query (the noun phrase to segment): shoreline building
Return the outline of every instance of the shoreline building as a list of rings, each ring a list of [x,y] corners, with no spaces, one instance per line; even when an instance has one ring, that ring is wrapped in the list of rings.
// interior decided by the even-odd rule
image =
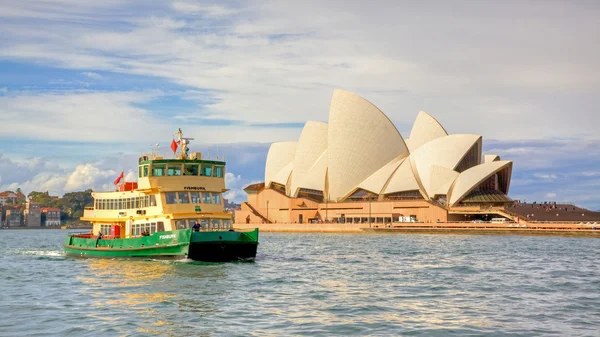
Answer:
[[[31,201],[32,200],[26,200],[26,207],[24,212],[25,226],[28,227],[41,227],[41,212],[39,204]]]
[[[18,196],[18,195],[12,192],[0,192],[0,205],[3,205],[8,203],[12,203],[12,204],[16,203]]]
[[[16,209],[8,209],[10,210],[6,210],[6,214],[5,225],[10,228],[21,227],[22,223],[22,219],[20,210]]]
[[[61,210],[58,208],[47,207],[43,207],[42,209],[41,207],[41,213],[45,215],[45,219],[44,224],[46,227],[53,226],[61,226]]]
[[[492,154],[482,154],[482,136],[474,134],[449,134],[435,118],[421,110],[417,116],[408,139],[404,139],[387,116],[372,103],[350,92],[335,89],[331,103],[328,123],[307,121],[297,142],[279,142],[271,144],[266,161],[264,182],[247,186],[248,201],[235,214],[236,223],[295,223],[318,222],[351,223],[434,222],[463,221],[486,216],[514,218],[505,208],[514,202],[507,195],[509,189],[513,163]]]

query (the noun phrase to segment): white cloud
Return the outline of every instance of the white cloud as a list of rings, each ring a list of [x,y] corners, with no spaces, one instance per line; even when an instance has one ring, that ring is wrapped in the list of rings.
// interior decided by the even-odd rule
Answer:
[[[194,13],[201,12],[205,13],[210,16],[224,16],[234,14],[239,11],[233,9],[221,6],[216,5],[212,5],[206,6],[207,5],[202,5],[196,2],[177,1],[172,4],[172,7],[177,11],[187,13]]]
[[[550,199],[556,198],[557,194],[555,193],[548,193],[544,196],[547,198],[552,198]]]
[[[598,46],[588,43],[597,39],[594,23],[599,11],[574,5],[550,4],[542,8],[526,3],[505,6],[486,1],[459,11],[450,3],[437,4],[436,11],[420,3],[397,6],[366,6],[344,2],[249,2],[242,6],[208,5],[184,1],[144,6],[116,1],[100,5],[69,1],[60,5],[32,1],[26,6],[16,2],[0,5],[2,15],[24,19],[0,22],[0,31],[7,40],[0,52],[1,57],[23,61],[33,61],[71,69],[106,71],[161,77],[175,83],[210,91],[214,103],[206,107],[204,114],[223,116],[227,119],[261,122],[301,122],[309,119],[326,120],[332,88],[339,87],[355,91],[380,107],[403,130],[408,129],[420,109],[430,112],[451,132],[477,133],[499,139],[562,137],[597,138],[595,125],[600,125],[600,115],[594,113],[600,99],[595,94],[600,87],[597,58]],[[254,134],[245,134],[241,140],[251,141]],[[93,19],[94,25],[78,24]],[[277,134],[269,140],[280,140]],[[27,18],[40,19],[30,23]]]
[[[82,72],[81,74],[90,78],[95,79],[101,79],[103,78],[100,74],[92,72]]]
[[[77,165],[73,168],[63,167],[52,162],[45,158],[28,158],[24,160],[13,160],[0,155],[0,190],[15,190],[20,187],[26,194],[32,191],[47,191],[51,194],[60,196],[68,192],[84,190],[90,188],[99,191],[106,191],[114,189],[113,181],[120,173],[113,169],[104,168],[108,166],[114,167],[119,166],[118,160],[110,159],[111,165],[102,160]],[[126,174],[126,181],[137,181],[136,173],[129,169]]]
[[[548,180],[553,180],[557,179],[557,175],[555,174],[546,174],[536,173],[535,172],[534,177],[541,179]]]

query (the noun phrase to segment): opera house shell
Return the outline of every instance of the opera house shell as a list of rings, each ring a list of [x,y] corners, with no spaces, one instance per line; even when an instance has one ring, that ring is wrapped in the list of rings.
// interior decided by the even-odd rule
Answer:
[[[278,210],[287,208],[289,212],[300,203],[292,201],[300,199],[316,203],[313,208],[319,209],[321,203],[382,202],[396,202],[387,212],[391,218],[394,209],[403,208],[397,202],[422,201],[441,209],[446,210],[475,202],[501,205],[512,201],[507,195],[511,179],[512,161],[502,161],[498,155],[482,155],[482,137],[474,134],[449,134],[437,120],[425,112],[419,112],[408,138],[404,138],[386,115],[373,104],[353,93],[336,89],[331,102],[328,123],[307,121],[297,142],[283,142],[273,143],[268,152],[265,169],[264,185],[249,186],[246,190],[249,194],[249,207],[266,221],[272,221],[271,217],[265,217],[263,208],[266,200],[276,198],[264,196],[261,200],[252,196],[264,190],[273,190],[287,198],[291,206],[285,204],[285,200],[270,200],[280,204]],[[282,221],[298,221],[291,215],[286,217],[279,216]]]

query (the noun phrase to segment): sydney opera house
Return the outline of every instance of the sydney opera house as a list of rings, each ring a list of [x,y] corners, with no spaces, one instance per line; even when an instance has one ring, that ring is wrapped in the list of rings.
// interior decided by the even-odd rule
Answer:
[[[330,107],[328,123],[307,121],[297,142],[280,142],[271,144],[266,161],[264,182],[247,186],[248,200],[236,214],[236,223],[294,223],[317,222],[352,223],[387,223],[411,221],[428,222],[463,221],[474,216],[497,212],[496,216],[502,216],[504,207],[513,202],[507,195],[511,178],[512,162],[502,160],[495,154],[482,154],[482,136],[473,134],[449,134],[435,118],[421,110],[417,116],[409,136],[406,140],[384,113],[368,101],[350,92],[335,89]]]

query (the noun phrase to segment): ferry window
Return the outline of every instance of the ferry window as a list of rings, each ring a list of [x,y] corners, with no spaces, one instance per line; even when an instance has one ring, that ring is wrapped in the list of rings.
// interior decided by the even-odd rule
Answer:
[[[144,196],[142,197],[141,198],[141,203],[140,207],[143,208],[148,207],[149,203],[149,198],[148,196]]]
[[[174,192],[167,192],[169,193],[165,193],[165,198],[166,204],[176,204],[177,200],[176,199],[176,193]]]
[[[212,222],[212,228],[215,229],[220,229],[220,220],[216,219],[213,219]]]
[[[132,199],[129,198],[125,199],[125,209],[129,209],[132,208],[131,205],[131,200]]]
[[[140,232],[140,224],[132,224],[131,229],[131,236],[139,236]]]
[[[118,199],[118,204],[117,209],[123,209],[124,207],[123,199]]]
[[[186,220],[175,220],[175,229],[186,229]]]
[[[164,223],[162,222],[157,222],[157,231],[159,232],[163,232],[164,230]]]
[[[211,204],[211,200],[210,193],[206,192],[202,192],[202,197],[203,201],[201,201],[205,204]]]
[[[108,208],[108,200],[102,200],[101,206],[103,210],[109,209]]]
[[[196,221],[199,221],[196,219],[188,219],[188,224],[189,228],[192,228]]]
[[[212,176],[222,178],[223,176],[223,167],[221,166],[215,166],[214,169],[214,175]]]
[[[198,192],[190,192],[191,200],[191,201],[193,204],[197,204],[201,203],[200,197],[200,193]]]
[[[178,203],[183,204],[188,204],[189,202],[189,197],[188,192],[178,192]]]
[[[165,176],[166,166],[165,164],[153,164],[152,167],[152,175],[155,176]]]
[[[156,199],[155,195],[151,195],[149,196],[150,198],[150,204],[148,205],[152,206],[154,206],[158,205],[156,203]]]
[[[221,204],[221,197],[219,193],[212,193],[213,203],[216,204]]]
[[[210,223],[208,219],[201,219],[200,222],[201,228],[204,229],[209,229]]]
[[[100,231],[102,234],[103,235],[110,236],[111,234],[111,225],[109,224],[101,224],[100,227]]]
[[[181,164],[170,164],[168,165],[167,174],[169,176],[180,176],[181,174]]]
[[[143,168],[143,177],[148,177],[149,166],[148,165],[144,165]]]
[[[222,220],[222,228],[225,229],[230,229],[231,227],[231,220]]]
[[[158,230],[155,229],[157,229],[156,222],[155,224],[154,222],[150,224],[150,228],[149,230],[152,235],[154,233]]]
[[[140,208],[140,199],[141,198],[138,197],[134,198],[134,208]]]
[[[192,175],[197,176],[199,171],[198,170],[198,164],[185,164],[184,167],[184,175]]]
[[[140,177],[141,179],[142,175],[142,168],[140,165],[138,168],[138,177]]]
[[[202,176],[206,176],[210,177],[212,174],[212,165],[206,164],[202,164],[201,166],[201,170],[200,175]]]

